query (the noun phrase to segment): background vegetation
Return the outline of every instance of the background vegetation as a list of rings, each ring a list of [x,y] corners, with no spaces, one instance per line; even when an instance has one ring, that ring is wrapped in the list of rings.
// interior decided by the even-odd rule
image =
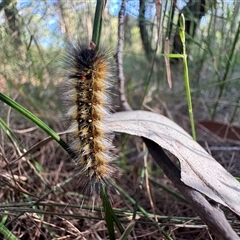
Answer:
[[[170,52],[177,53],[178,15],[180,11],[184,11],[186,19],[196,24],[187,35],[187,43],[189,74],[197,132],[197,140],[225,167],[236,177],[240,176],[239,131],[237,127],[231,128],[235,137],[218,134],[214,128],[198,123],[206,119],[216,128],[215,120],[220,122],[223,129],[230,124],[239,126],[240,82],[239,72],[240,58],[239,51],[240,1],[208,1],[205,5],[204,12],[195,11],[186,11],[185,5],[196,1],[178,1],[161,1],[160,24],[157,17],[156,2],[150,1],[127,1],[126,16],[124,24],[124,72],[126,80],[125,91],[129,103],[133,109],[145,109],[166,115],[190,132],[187,103],[183,75],[183,66],[181,60],[171,59],[172,88],[169,88],[165,58],[160,54],[165,52],[167,44],[166,37],[170,39]],[[0,101],[0,201],[1,229],[10,230],[15,236],[5,231],[5,236],[22,239],[108,239],[108,234],[101,208],[101,203],[97,197],[93,200],[81,195],[76,187],[77,179],[64,183],[74,173],[74,167],[69,156],[53,141],[39,145],[37,151],[20,159],[20,155],[48,136],[20,114]],[[67,130],[68,122],[64,116],[66,109],[61,99],[63,55],[66,42],[79,40],[84,42],[91,38],[95,5],[94,1],[6,1],[0,2],[0,91],[11,97],[41,119],[57,132],[61,132]],[[130,222],[136,201],[142,208],[137,213],[137,222],[128,239],[212,239],[206,227],[147,154],[142,142],[132,137],[116,135],[115,141],[117,158],[116,165],[120,168],[116,180],[118,192],[112,188],[111,201],[124,227]],[[117,17],[122,1],[108,1],[104,13],[102,32],[102,42],[116,54],[118,21]],[[239,222],[232,213],[225,210],[229,220],[236,231],[240,233]],[[118,98],[114,96],[113,109],[118,110]],[[55,187],[62,184],[61,190],[54,191]],[[69,136],[64,136],[67,142]],[[115,89],[117,93],[117,85],[116,81]]]

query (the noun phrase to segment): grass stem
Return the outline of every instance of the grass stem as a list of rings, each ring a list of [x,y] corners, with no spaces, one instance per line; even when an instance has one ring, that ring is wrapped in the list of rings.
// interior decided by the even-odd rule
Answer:
[[[184,76],[186,92],[187,100],[188,104],[188,108],[190,120],[191,128],[192,132],[192,136],[195,141],[196,139],[196,134],[195,127],[193,109],[192,107],[191,92],[189,80],[188,66],[186,49],[185,40],[185,19],[183,14],[181,14],[180,19],[180,27],[179,32],[181,40],[183,47],[183,54],[182,54],[184,69]]]

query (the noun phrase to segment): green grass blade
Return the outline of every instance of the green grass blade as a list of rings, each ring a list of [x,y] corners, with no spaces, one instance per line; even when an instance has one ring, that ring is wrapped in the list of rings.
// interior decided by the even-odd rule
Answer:
[[[92,40],[97,46],[98,47],[100,43],[101,34],[102,24],[102,18],[103,10],[105,6],[105,1],[103,0],[98,0],[96,6],[95,14],[94,19],[94,24],[93,29]]]
[[[128,225],[125,230],[120,239],[118,240],[128,240],[129,238],[129,236],[135,225],[135,220],[132,220]]]
[[[174,54],[170,53],[172,54],[159,54],[162,56],[172,58],[183,58],[183,55],[181,54]]]
[[[115,240],[116,239],[114,231],[114,223],[112,217],[112,211],[113,211],[109,202],[108,197],[106,191],[106,186],[107,185],[103,184],[101,186],[101,193],[100,193],[103,205],[105,216],[105,220],[107,225],[109,236],[109,237],[111,240]]]
[[[18,240],[18,238],[7,228],[6,227],[3,222],[3,218],[2,221],[0,223],[0,232],[4,237],[6,240]]]
[[[0,93],[0,100],[4,102],[19,112],[24,116],[29,119],[37,125],[49,135],[57,142],[61,145],[66,152],[73,158],[74,157],[74,153],[70,150],[68,145],[61,139],[59,135],[55,132],[47,125],[41,120],[28,110],[4,94],[2,93]]]
[[[15,139],[19,144],[20,142],[20,141],[13,131],[9,128],[5,121],[0,117],[0,126],[3,130],[10,140],[12,142],[13,142],[11,138]]]
[[[190,121],[192,132],[192,136],[195,141],[196,139],[196,135],[194,119],[192,104],[191,95],[190,85],[189,80],[188,67],[186,50],[185,39],[185,19],[183,14],[181,14],[180,19],[180,28],[179,33],[183,47],[183,57],[184,73],[184,77],[185,83],[186,93],[188,104],[188,109],[189,113]]]
[[[124,232],[124,229],[121,224],[119,220],[115,214],[108,199],[108,193],[107,195],[106,185],[102,185],[101,187],[101,191],[100,195],[102,200],[103,205],[105,214],[105,218],[108,228],[109,232],[109,236],[111,232],[112,233],[112,237],[116,238],[115,237],[114,231],[113,226],[114,221],[117,227],[121,234],[122,233]]]

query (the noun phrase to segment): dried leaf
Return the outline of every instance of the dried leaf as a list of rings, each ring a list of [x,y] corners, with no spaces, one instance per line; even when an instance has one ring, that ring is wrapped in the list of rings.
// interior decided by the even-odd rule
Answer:
[[[196,142],[192,138],[188,133],[170,119],[158,114],[144,111],[129,111],[125,112],[121,112],[113,114],[106,120],[108,126],[112,131],[126,133],[147,138],[155,142],[176,156],[179,160],[181,164],[181,180],[187,185],[206,195],[212,199],[226,206],[239,215],[240,215],[240,183],[228,172],[211,156]]]
[[[206,121],[201,121],[199,122],[200,126],[202,126],[224,140],[226,140],[232,142],[238,142],[239,144],[240,138],[240,128],[236,126],[231,125],[213,121],[209,121],[205,120]]]

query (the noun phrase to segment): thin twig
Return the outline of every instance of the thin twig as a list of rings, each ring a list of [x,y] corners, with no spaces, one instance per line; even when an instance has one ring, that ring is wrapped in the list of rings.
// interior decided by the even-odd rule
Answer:
[[[116,57],[117,70],[119,89],[119,94],[120,106],[120,110],[127,111],[131,111],[132,109],[129,104],[126,98],[125,93],[124,87],[125,83],[125,79],[123,69],[123,57],[124,37],[124,22],[126,6],[126,0],[123,0],[122,3],[121,8],[119,12],[118,21],[119,19],[118,28],[118,41]]]

